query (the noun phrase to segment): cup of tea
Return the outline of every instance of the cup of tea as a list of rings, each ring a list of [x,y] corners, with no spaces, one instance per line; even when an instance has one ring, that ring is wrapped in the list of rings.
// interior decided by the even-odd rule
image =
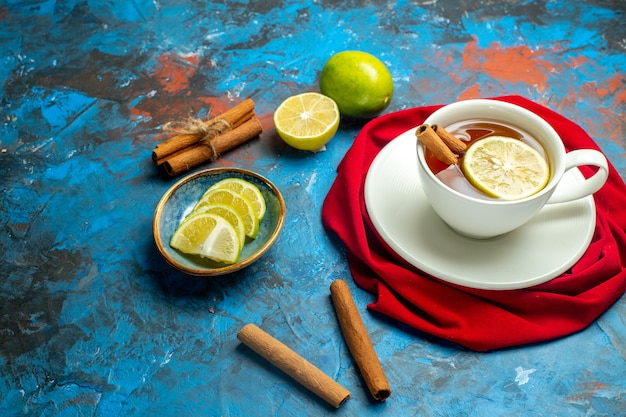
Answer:
[[[440,162],[433,159],[424,145],[417,139],[418,173],[423,191],[434,210],[452,229],[465,236],[482,239],[498,236],[514,230],[531,220],[545,205],[571,201],[591,195],[600,189],[608,178],[608,162],[602,153],[592,149],[584,149],[567,152],[559,135],[544,119],[529,110],[507,102],[485,99],[473,99],[458,102],[442,107],[430,115],[425,121],[425,125],[442,127],[448,132],[470,144],[475,141],[490,136],[504,136],[521,140],[539,152],[547,161],[549,168],[549,178],[545,186],[536,193],[524,198],[509,200],[489,196],[476,189],[457,166],[445,166]],[[561,181],[565,172],[581,166],[593,166],[598,168],[591,177],[575,182]]]

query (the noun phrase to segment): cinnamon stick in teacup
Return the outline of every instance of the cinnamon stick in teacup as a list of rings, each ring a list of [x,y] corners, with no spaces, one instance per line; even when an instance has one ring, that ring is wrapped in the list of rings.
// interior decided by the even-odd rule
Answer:
[[[391,389],[358,310],[354,302],[347,284],[342,280],[334,280],[330,287],[331,297],[345,341],[362,375],[371,394],[376,400],[383,401],[391,394]]]
[[[458,164],[458,158],[432,128],[429,124],[423,124],[418,126],[415,133],[418,140],[440,161],[448,165]]]
[[[253,324],[247,324],[240,331],[237,336],[240,341],[308,389],[333,406],[339,408],[350,396],[350,392],[319,369],[285,345]]]
[[[452,152],[456,154],[460,154],[464,153],[467,149],[467,144],[449,132],[444,128],[435,124],[430,127],[435,131],[435,132],[443,141],[446,145]]]

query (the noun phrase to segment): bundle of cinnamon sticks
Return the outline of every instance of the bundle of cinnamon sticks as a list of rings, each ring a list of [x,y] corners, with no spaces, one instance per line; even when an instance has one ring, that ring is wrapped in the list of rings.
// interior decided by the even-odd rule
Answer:
[[[183,122],[173,122],[164,126],[164,130],[175,132],[176,135],[157,145],[152,154],[152,158],[155,164],[160,167],[170,176],[176,176],[204,163],[217,159],[220,155],[262,134],[262,126],[260,120],[255,114],[254,103],[252,99],[245,100],[221,114],[207,121],[193,119]]]

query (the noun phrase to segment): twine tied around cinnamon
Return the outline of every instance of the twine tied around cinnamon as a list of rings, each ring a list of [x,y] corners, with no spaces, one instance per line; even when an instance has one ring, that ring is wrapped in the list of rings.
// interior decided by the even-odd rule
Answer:
[[[219,156],[212,142],[213,139],[222,134],[232,129],[231,125],[224,119],[215,119],[207,123],[207,122],[197,118],[190,117],[186,120],[168,122],[161,128],[166,132],[174,132],[179,134],[192,135],[197,137],[199,142],[203,142],[211,149],[211,161],[216,160]]]
[[[168,132],[174,132],[175,136],[160,143],[155,147],[152,153],[152,159],[156,165],[163,168],[165,173],[172,177],[187,171],[203,163],[215,161],[222,154],[260,135],[262,131],[262,125],[259,119],[255,114],[253,100],[248,98],[207,122],[191,117],[186,120],[166,123],[162,129]]]

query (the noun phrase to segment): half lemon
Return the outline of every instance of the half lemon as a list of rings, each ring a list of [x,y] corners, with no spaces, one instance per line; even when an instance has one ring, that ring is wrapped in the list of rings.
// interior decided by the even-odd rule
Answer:
[[[318,151],[322,150],[325,146],[335,135],[339,126],[340,116],[338,106],[334,100],[322,94],[313,92],[308,92],[290,97],[283,101],[274,113],[274,122],[277,133],[289,145],[299,150]]]

